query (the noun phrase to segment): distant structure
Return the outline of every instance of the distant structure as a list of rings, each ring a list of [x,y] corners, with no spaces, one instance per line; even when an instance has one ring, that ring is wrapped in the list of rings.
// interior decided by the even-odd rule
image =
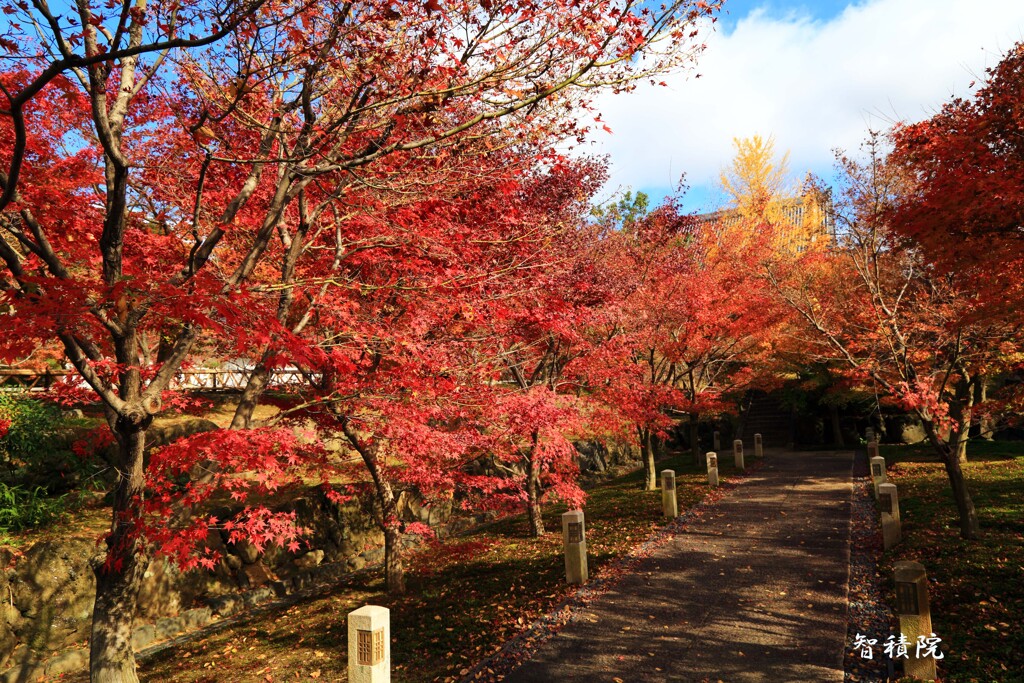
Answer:
[[[741,239],[752,228],[772,231],[771,243],[777,253],[793,255],[802,253],[814,247],[833,248],[836,243],[836,232],[834,223],[831,190],[811,187],[804,190],[800,196],[767,200],[758,215],[751,216],[733,207],[695,216],[699,224],[715,226],[721,238]]]

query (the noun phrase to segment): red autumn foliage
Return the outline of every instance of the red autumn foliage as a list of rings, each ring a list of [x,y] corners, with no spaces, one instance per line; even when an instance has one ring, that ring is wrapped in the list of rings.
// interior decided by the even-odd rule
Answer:
[[[528,160],[547,141],[582,134],[583,94],[599,87],[622,91],[662,70],[689,63],[701,47],[693,44],[693,21],[717,11],[719,2],[671,2],[656,9],[550,0],[544,2],[474,3],[304,2],[269,0],[217,3],[206,0],[80,2],[58,19],[45,5],[2,0],[0,9],[7,17],[0,46],[11,58],[1,72],[0,127],[2,303],[8,308],[0,356],[11,361],[45,345],[56,345],[103,406],[117,449],[108,563],[99,574],[91,649],[92,673],[99,679],[136,680],[130,635],[136,595],[154,540],[143,534],[147,486],[153,483],[145,456],[146,434],[183,364],[217,353],[257,361],[256,381],[243,402],[259,401],[267,370],[286,361],[310,371],[319,395],[355,447],[368,451],[397,440],[379,416],[410,404],[409,424],[430,423],[439,401],[409,401],[421,377],[426,396],[447,396],[446,375],[415,374],[438,366],[430,332],[446,330],[466,302],[443,304],[460,271],[445,273],[436,257],[417,254],[432,241],[432,194],[479,177],[481,191],[491,192],[488,161],[475,170],[472,160],[525,147]],[[215,481],[238,488],[229,435],[224,448],[210,446]],[[256,538],[286,538],[290,532],[255,513],[240,531]],[[404,267],[417,287],[432,287],[436,302],[403,314],[409,284]],[[260,453],[294,477],[310,459],[290,462],[261,437]],[[395,229],[371,245],[360,231],[383,217]],[[489,257],[487,245],[474,244],[471,229],[461,228],[468,256]],[[426,456],[420,442],[407,437],[401,447]],[[498,263],[477,262],[475,272],[501,272]],[[176,540],[159,538],[179,557],[185,552]],[[444,214],[440,225],[470,225]],[[243,410],[235,427],[251,426]],[[477,295],[487,301],[485,278]],[[400,233],[399,249],[386,241]]]
[[[890,222],[894,231],[911,241],[940,270],[957,278],[967,290],[976,291],[981,309],[999,314],[1022,301],[1024,277],[1024,239],[1019,228],[1024,221],[1024,120],[1020,108],[1020,94],[1024,84],[1024,44],[1016,44],[987,75],[984,83],[972,97],[953,99],[934,116],[918,123],[898,126],[893,133],[894,145],[892,159],[915,179],[912,188],[902,196],[893,209]]]

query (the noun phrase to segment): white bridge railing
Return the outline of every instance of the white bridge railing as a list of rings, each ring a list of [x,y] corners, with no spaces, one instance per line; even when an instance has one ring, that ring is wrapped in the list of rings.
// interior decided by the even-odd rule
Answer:
[[[191,391],[231,392],[243,390],[253,369],[192,369],[179,372],[171,384],[172,389]],[[41,371],[17,368],[0,368],[0,391],[23,392],[39,392],[47,390],[56,383],[68,377],[78,377],[76,372],[64,370],[53,370]],[[268,383],[269,387],[280,387],[297,386],[304,384],[307,380],[305,373],[297,369],[286,369],[274,370]],[[78,378],[75,385],[86,387],[84,380]]]

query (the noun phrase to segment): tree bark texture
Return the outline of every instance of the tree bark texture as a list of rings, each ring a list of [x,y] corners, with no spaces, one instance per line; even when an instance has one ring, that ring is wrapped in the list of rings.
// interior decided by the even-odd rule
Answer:
[[[532,443],[527,457],[526,468],[527,509],[531,536],[537,538],[545,534],[545,529],[542,515],[541,496],[540,465],[537,454],[539,434],[535,431],[532,436]]]
[[[143,459],[147,420],[134,424],[122,417],[117,420],[117,435],[121,467],[114,493],[112,529],[107,538],[108,552],[107,561],[95,569],[97,581],[90,645],[90,667],[92,683],[137,683],[136,664],[131,640],[139,592],[149,561],[144,545],[138,537],[135,522],[138,502],[144,494]]]
[[[978,434],[979,438],[989,441],[993,440],[994,436],[994,432],[993,421],[990,415],[984,414],[984,408],[982,408],[983,413],[979,416],[978,423]],[[985,376],[979,377],[975,387],[975,406],[984,404],[987,400],[987,382]]]
[[[955,422],[955,429],[951,431],[949,438],[950,445],[953,449],[959,462],[963,464],[967,462],[967,446],[969,439],[969,433],[973,415],[973,411],[975,391],[973,382],[964,382],[957,390],[955,399],[950,402],[950,412]]]
[[[639,431],[640,436],[641,456],[645,466],[645,479],[644,486],[645,490],[656,490],[658,486],[655,457],[655,453],[651,431],[642,427]]]
[[[946,441],[940,437],[934,423],[930,420],[923,420],[924,427],[929,440],[938,454],[945,467],[959,515],[959,521],[962,538],[971,540],[978,539],[980,532],[976,511],[967,486],[956,450]]]
[[[404,564],[404,552],[397,500],[393,489],[381,470],[375,453],[370,453],[368,449],[362,449],[361,454],[374,482],[376,496],[381,514],[381,525],[385,541],[385,573],[386,589],[389,594],[402,594],[406,591]]]

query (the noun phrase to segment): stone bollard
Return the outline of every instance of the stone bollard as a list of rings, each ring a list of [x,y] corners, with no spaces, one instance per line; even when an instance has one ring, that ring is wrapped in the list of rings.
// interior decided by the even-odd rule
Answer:
[[[897,493],[897,489],[895,485],[889,482],[878,485],[879,496],[878,496],[884,548],[888,550],[902,540],[901,523]]]
[[[348,680],[352,683],[390,683],[390,621],[388,609],[380,606],[366,605],[348,613]]]
[[[742,440],[738,439],[733,441],[734,453],[734,459],[735,467],[741,471],[745,469],[743,446]]]
[[[869,459],[880,456],[879,450],[879,446],[877,441],[872,440],[867,443],[867,454]]]
[[[707,457],[708,481],[711,486],[716,487],[719,485],[717,454],[714,452],[708,452]]]
[[[678,509],[675,471],[666,469],[661,472],[662,495],[664,516],[668,518],[673,519],[678,516]]]
[[[877,501],[879,493],[878,486],[887,482],[886,464],[884,458],[880,456],[875,456],[870,459],[870,467],[873,495]]]
[[[588,569],[584,514],[582,510],[574,510],[562,514],[563,540],[567,583],[581,585],[586,583],[588,579]]]
[[[904,659],[904,675],[925,680],[935,679],[937,674],[935,657],[929,656],[919,657],[917,645],[920,637],[927,639],[935,636],[932,630],[926,572],[924,566],[919,563],[910,561],[895,562],[894,571],[896,598],[896,610],[899,620],[900,633],[910,644],[907,648],[908,659]]]
[[[716,453],[721,449],[720,432],[718,431],[714,431],[713,436],[713,448]]]
[[[763,446],[762,435],[758,433],[754,435],[754,453],[755,457],[759,458],[763,458]]]

